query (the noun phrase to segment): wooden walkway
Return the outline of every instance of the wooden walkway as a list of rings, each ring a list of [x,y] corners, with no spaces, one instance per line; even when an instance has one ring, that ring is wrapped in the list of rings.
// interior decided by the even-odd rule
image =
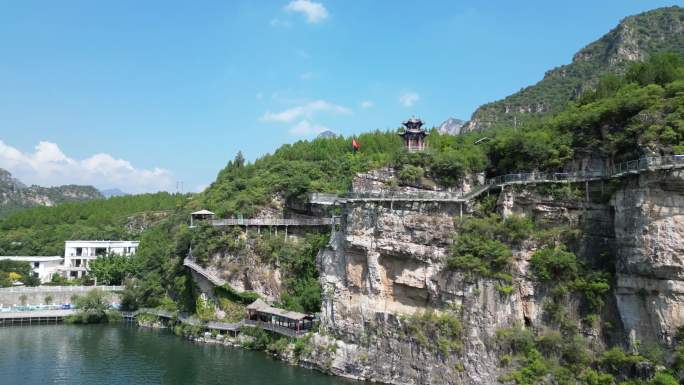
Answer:
[[[308,331],[298,331],[271,323],[261,322],[249,320],[241,320],[235,323],[218,322],[216,321],[203,322],[195,317],[184,314],[181,314],[160,309],[145,308],[130,312],[121,312],[125,321],[134,321],[139,314],[150,314],[163,319],[172,320],[184,324],[201,327],[209,331],[226,331],[234,333],[238,333],[242,327],[253,327],[277,333],[288,337],[297,338],[303,336]]]
[[[78,311],[74,309],[66,309],[62,310],[46,310],[36,311],[14,312],[0,312],[0,326],[27,325],[37,324],[58,323],[63,322],[65,317],[75,314]]]

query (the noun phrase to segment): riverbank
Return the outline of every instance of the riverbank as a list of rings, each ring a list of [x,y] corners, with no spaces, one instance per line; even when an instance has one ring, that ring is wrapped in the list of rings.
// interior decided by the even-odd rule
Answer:
[[[59,325],[5,328],[0,328],[0,383],[34,385],[79,383],[93,385],[120,384],[135,385],[162,384],[166,385],[195,384],[218,385],[230,384],[251,385],[349,385],[357,383],[292,366],[285,365],[259,352],[207,343],[190,344],[166,330],[139,328],[126,323],[113,325]]]
[[[205,331],[204,326],[182,323],[170,325],[168,322],[156,317],[143,317],[139,315],[136,319],[135,325],[142,328],[172,330],[174,334],[189,342],[205,345],[213,345],[265,353],[269,357],[292,366],[315,371],[323,374],[355,381],[357,383],[368,381],[366,379],[343,372],[335,372],[332,365],[334,353],[337,349],[335,342],[315,333],[310,333],[298,338],[290,338],[274,333],[270,333],[262,329],[243,326],[238,334],[221,334],[217,330]]]

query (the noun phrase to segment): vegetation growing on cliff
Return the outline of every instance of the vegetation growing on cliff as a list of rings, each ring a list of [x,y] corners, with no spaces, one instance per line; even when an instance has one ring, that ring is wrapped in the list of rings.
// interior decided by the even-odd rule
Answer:
[[[404,328],[405,335],[425,349],[441,352],[442,356],[447,357],[451,354],[460,352],[462,345],[462,323],[452,308],[439,313],[431,309],[418,312],[410,316],[403,318]]]
[[[661,356],[650,354],[647,348],[637,354],[626,353],[619,346],[602,351],[585,338],[574,332],[559,332],[548,328],[535,335],[531,330],[517,326],[497,330],[495,339],[500,352],[500,365],[510,371],[499,379],[504,382],[511,382],[523,385],[543,383],[605,385],[652,385],[677,384],[676,375],[680,373],[676,367],[663,370],[656,366],[664,363]]]

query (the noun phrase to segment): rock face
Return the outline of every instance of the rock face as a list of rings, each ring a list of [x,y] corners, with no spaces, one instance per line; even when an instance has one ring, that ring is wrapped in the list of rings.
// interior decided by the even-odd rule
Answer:
[[[68,185],[53,187],[42,187],[33,185],[28,187],[15,178],[6,170],[0,168],[0,218],[14,211],[23,208],[38,206],[51,206],[62,203],[95,199],[105,198],[97,189],[91,186]]]
[[[319,266],[324,297],[320,333],[313,338],[314,352],[304,359],[305,363],[337,375],[394,384],[494,384],[502,373],[494,337],[497,329],[518,324],[541,330],[547,325],[542,308],[548,293],[533,280],[528,265],[530,256],[538,246],[528,242],[514,250],[514,289],[510,296],[500,294],[494,281],[482,278],[466,279],[462,274],[444,269],[453,230],[453,219],[461,213],[457,203],[356,202],[345,205],[340,229],[332,238],[328,247],[319,254]],[[618,344],[627,347],[637,341],[659,343],[670,346],[676,328],[684,322],[684,172],[650,172],[623,180],[621,186],[606,204],[586,203],[581,198],[565,199],[541,194],[534,189],[506,189],[498,196],[498,209],[504,215],[526,215],[538,223],[563,224],[582,230],[574,250],[587,264],[615,258],[616,281],[601,316],[602,321],[610,321],[614,330],[605,332],[582,323],[577,300],[567,305],[568,315],[583,335],[599,346]],[[457,354],[446,355],[417,343],[405,335],[406,318],[417,312],[446,308],[458,308],[463,328],[463,350]],[[367,185],[355,180],[357,186]]]
[[[541,245],[530,239],[513,248],[513,280],[510,294],[501,292],[498,281],[468,276],[444,268],[455,229],[453,220],[461,215],[472,215],[476,203],[462,204],[458,202],[349,201],[342,208],[340,226],[332,235],[328,246],[319,252],[317,260],[323,299],[320,330],[309,341],[311,349],[299,357],[299,364],[342,376],[391,384],[492,384],[507,371],[499,365],[500,357],[495,338],[497,329],[520,325],[540,331],[552,325],[545,308],[552,287],[536,282],[530,269],[530,258]],[[522,215],[531,218],[540,226],[566,225],[579,231],[569,247],[589,266],[610,264],[616,275],[597,323],[587,324],[581,318],[581,301],[571,296],[564,306],[567,320],[595,347],[619,345],[627,348],[646,343],[658,343],[665,348],[672,347],[675,330],[684,324],[684,171],[655,171],[625,177],[607,187],[597,181],[588,191],[612,191],[610,199],[604,203],[585,203],[584,194],[559,194],[544,186],[508,187],[498,193],[496,208],[503,216]],[[280,272],[272,267],[260,264],[256,255],[231,268],[231,258],[212,261],[212,267],[236,288],[258,291],[268,297],[277,298],[282,289]],[[462,325],[461,350],[444,353],[433,340],[423,344],[409,334],[412,316],[431,310],[456,315]],[[381,192],[390,176],[388,169],[360,175],[352,183],[356,192]],[[412,187],[399,187],[402,193],[413,191]],[[609,323],[611,328],[595,327]]]
[[[462,120],[453,118],[450,118],[445,121],[438,127],[438,131],[443,134],[456,135],[460,135],[462,128],[466,122]]]
[[[422,203],[383,205],[368,203],[347,206],[343,222],[343,230],[334,237],[329,248],[320,253],[321,282],[324,294],[324,304],[321,317],[326,336],[317,336],[314,343],[318,346],[336,345],[335,354],[319,349],[309,359],[316,365],[338,375],[395,384],[426,384],[495,383],[498,372],[496,357],[488,347],[496,328],[510,325],[512,319],[524,320],[522,300],[519,292],[504,300],[491,282],[484,280],[469,285],[458,273],[444,272],[444,262],[453,229],[453,216],[458,214],[457,206]],[[443,355],[406,337],[403,333],[404,317],[429,308],[442,308],[446,306],[462,308],[466,339],[463,356]]]
[[[644,174],[631,180],[613,195],[612,205],[615,209],[615,229],[618,261],[616,265],[617,281],[616,295],[623,324],[634,340],[645,342],[659,342],[667,346],[672,344],[677,326],[684,325],[684,173],[679,171],[673,173],[663,172]]]
[[[684,54],[684,8],[675,6],[654,10],[625,18],[612,30],[598,40],[588,45],[574,55],[572,63],[548,71],[541,81],[501,100],[486,104],[478,108],[461,130],[465,132],[482,130],[497,124],[513,125],[520,124],[526,117],[556,112],[563,108],[567,102],[582,93],[583,89],[592,87],[600,77],[608,73],[621,73],[630,62],[642,60],[655,53],[670,51]]]

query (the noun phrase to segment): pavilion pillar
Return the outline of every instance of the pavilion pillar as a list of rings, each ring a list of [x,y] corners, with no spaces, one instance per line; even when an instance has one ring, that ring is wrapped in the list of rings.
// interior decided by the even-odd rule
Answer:
[[[589,202],[589,180],[585,181],[585,189],[586,201]]]

